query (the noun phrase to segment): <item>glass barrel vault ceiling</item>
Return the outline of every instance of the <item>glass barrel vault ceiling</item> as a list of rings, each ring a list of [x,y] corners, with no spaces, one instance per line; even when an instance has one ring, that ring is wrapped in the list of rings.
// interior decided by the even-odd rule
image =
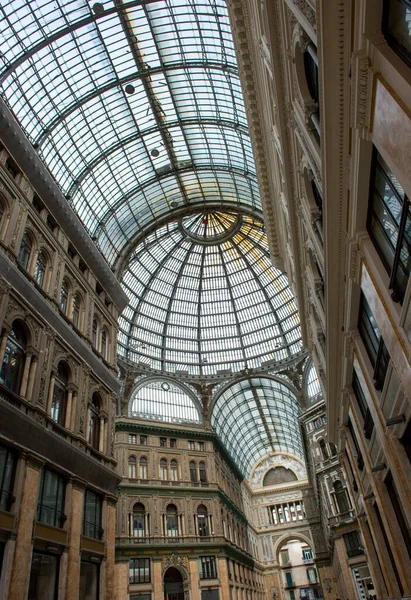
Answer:
[[[123,278],[123,284],[130,301],[120,318],[119,354],[135,362],[140,362],[162,372],[186,371],[189,375],[205,376],[229,369],[236,373],[245,368],[261,367],[262,362],[276,362],[290,358],[302,349],[301,334],[297,306],[285,275],[271,265],[267,241],[261,222],[244,215],[214,211],[187,216],[160,227],[141,242],[132,255]]]
[[[304,461],[304,456],[298,418],[300,413],[300,409],[297,399],[288,387],[279,381],[267,378],[251,378],[236,382],[220,394],[212,408],[211,419],[211,425],[243,473],[247,478],[252,467],[265,455],[275,452],[287,452]]]
[[[4,0],[0,6],[0,57],[2,94],[75,210],[111,266],[132,240],[156,220],[187,207],[209,205],[247,208],[249,212],[261,210],[252,152],[225,0],[105,1],[102,6],[80,0]]]

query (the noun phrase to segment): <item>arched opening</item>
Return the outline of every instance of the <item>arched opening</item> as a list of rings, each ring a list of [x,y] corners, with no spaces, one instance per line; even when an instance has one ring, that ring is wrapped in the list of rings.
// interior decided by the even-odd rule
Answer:
[[[333,483],[333,487],[335,495],[335,499],[336,507],[339,513],[345,513],[349,511],[350,507],[346,491],[341,482],[338,480]]]
[[[197,509],[197,528],[199,537],[204,537],[209,536],[208,517],[208,513],[207,508],[203,505],[199,505]]]
[[[0,382],[12,391],[18,394],[20,390],[21,381],[25,362],[25,351],[27,344],[27,337],[24,325],[17,320],[13,322],[10,333],[7,338],[3,361],[0,374]]]
[[[308,598],[312,600],[319,599],[323,597],[316,566],[313,551],[310,545],[301,539],[290,539],[283,542],[278,549],[278,556],[281,567],[281,583],[284,591],[286,592],[299,585],[299,581],[304,581],[304,588],[300,588],[301,598]],[[286,593],[283,597],[289,597]]]
[[[68,304],[69,290],[69,286],[68,281],[64,279],[60,290],[60,310],[65,314],[67,314]]]
[[[200,460],[199,467],[199,478],[201,483],[206,483],[207,481],[207,475],[205,462],[201,461]]]
[[[93,448],[97,450],[99,449],[100,435],[100,413],[101,401],[99,395],[95,392],[92,397],[92,401],[90,406],[89,437],[88,441]]]
[[[80,328],[80,318],[81,302],[81,298],[80,294],[76,293],[73,298],[72,313],[72,320],[75,327]]]
[[[269,486],[296,481],[297,481],[297,477],[293,471],[284,467],[281,466],[270,469],[265,475],[263,481],[263,486]]]
[[[32,249],[32,243],[28,234],[25,232],[22,239],[19,251],[18,257],[18,261],[23,269],[28,270]]]
[[[146,523],[146,517],[147,517],[144,504],[139,502],[134,505],[133,508],[131,527],[131,535],[134,537],[140,538],[144,537],[148,535]]]
[[[55,378],[52,401],[51,408],[51,418],[62,426],[65,424],[65,418],[67,401],[69,377],[70,373],[68,365],[61,360],[57,367],[57,371]]]
[[[166,533],[168,537],[176,537],[179,535],[178,524],[178,520],[177,507],[173,504],[169,504],[166,509]]]
[[[193,482],[197,482],[197,470],[195,461],[190,461],[189,465],[190,477],[190,481]]]
[[[177,460],[171,460],[170,463],[170,479],[173,481],[178,481],[179,477],[178,476],[178,464]]]
[[[141,456],[139,462],[139,478],[142,479],[147,479],[148,476],[147,459],[145,456]]]
[[[173,567],[169,567],[166,571],[164,575],[164,598],[167,600],[184,600],[184,588],[183,577],[181,573],[177,568]]]
[[[136,459],[134,456],[130,456],[128,460],[128,475],[129,479],[136,479],[137,477]]]
[[[45,287],[46,281],[46,277],[47,259],[44,251],[40,251],[37,258],[35,267],[34,272],[34,278],[36,282],[41,288]]]
[[[320,448],[323,460],[327,460],[329,458],[329,454],[328,449],[326,443],[323,439],[320,439],[318,443],[319,443]]]
[[[105,329],[103,329],[101,335],[101,347],[100,351],[102,356],[104,360],[108,360],[108,340],[107,333]]]
[[[92,324],[92,343],[93,347],[97,349],[98,341],[98,329],[99,329],[97,320],[94,317]]]
[[[161,459],[160,462],[160,479],[164,481],[168,480],[168,464],[166,459]]]

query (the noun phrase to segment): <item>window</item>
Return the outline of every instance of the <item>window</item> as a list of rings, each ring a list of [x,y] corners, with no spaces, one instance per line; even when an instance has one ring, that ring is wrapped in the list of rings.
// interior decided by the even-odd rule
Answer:
[[[32,557],[28,597],[28,600],[37,600],[39,597],[42,600],[55,600],[57,593],[59,565],[59,556],[34,551]]]
[[[23,236],[19,250],[18,261],[23,269],[27,270],[29,265],[32,248],[32,244],[26,232]]]
[[[307,85],[311,96],[314,101],[318,103],[319,101],[318,74],[318,65],[317,50],[314,45],[310,43],[307,48],[304,52],[304,67]]]
[[[42,288],[45,282],[45,278],[47,262],[44,252],[41,251],[38,255],[35,267],[34,274],[34,278],[37,284]]]
[[[98,394],[94,392],[91,404],[89,408],[90,412],[89,431],[89,437],[88,442],[94,449],[99,450],[100,436],[100,408],[101,402]]]
[[[313,559],[313,553],[311,548],[307,548],[302,550],[302,558],[304,561]]]
[[[400,530],[403,538],[404,544],[407,550],[409,558],[411,558],[411,537],[403,505],[398,495],[398,492],[393,479],[391,472],[388,472],[384,482],[393,507]]]
[[[342,535],[345,543],[348,556],[351,557],[363,554],[363,549],[360,537],[357,531],[353,531],[353,532]]]
[[[199,575],[200,579],[216,579],[217,577],[216,561],[214,556],[200,556],[199,559]]]
[[[79,328],[80,324],[80,317],[81,299],[79,294],[75,294],[73,299],[72,314],[72,320],[75,327]]]
[[[385,345],[373,314],[363,293],[361,293],[359,316],[358,323],[358,329],[374,370],[375,387],[382,390],[390,358],[388,351]]]
[[[168,537],[178,537],[178,522],[177,507],[173,504],[169,504],[166,509],[166,533]]]
[[[137,442],[137,435],[133,434],[129,434],[129,444],[136,444]]]
[[[164,481],[168,480],[168,469],[167,460],[165,459],[161,459],[160,462],[160,479]]]
[[[201,461],[199,464],[199,476],[200,482],[204,483],[207,482],[207,476],[205,462]]]
[[[197,482],[197,471],[196,464],[194,461],[190,461],[189,465],[190,477],[190,481],[193,482]]]
[[[87,562],[82,560],[80,567],[80,577],[79,600],[98,600],[99,594],[99,564]]]
[[[341,482],[338,480],[333,483],[333,487],[335,494],[335,499],[339,514],[340,513],[344,513],[349,512],[350,508],[346,491]]]
[[[170,441],[170,448],[177,448],[177,440],[173,438],[171,438]]]
[[[323,439],[319,439],[319,444],[323,460],[327,460],[329,457],[329,455],[327,447],[325,442]]]
[[[280,553],[281,563],[283,565],[287,565],[285,564],[289,563],[289,553],[287,548],[286,550],[282,550]]]
[[[135,479],[137,478],[137,474],[136,459],[134,456],[130,456],[128,462],[128,477],[131,479]]]
[[[306,570],[307,575],[307,579],[309,583],[317,583],[318,579],[317,578],[317,572],[315,568],[310,568]]]
[[[150,583],[150,559],[142,558],[136,558],[130,560],[129,567],[129,578],[130,584]]]
[[[313,421],[314,430],[315,429],[321,426],[321,424],[322,424],[320,419],[318,418]]]
[[[167,447],[167,438],[162,437],[161,436],[159,441],[160,443],[160,447]]]
[[[147,464],[147,458],[143,456],[144,457],[140,457],[139,464],[139,478],[142,479],[147,479],[148,475]]]
[[[139,538],[145,537],[146,534],[145,529],[146,529],[145,524],[146,517],[144,504],[140,503],[136,503],[133,508],[132,521],[132,536]]]
[[[204,451],[204,442],[198,442],[198,450],[200,451]]]
[[[83,535],[96,539],[101,539],[103,532],[101,525],[101,508],[102,504],[101,497],[93,491],[87,489],[85,493],[83,524]]]
[[[65,279],[63,281],[60,292],[60,300],[59,304],[60,306],[60,310],[65,314],[67,314],[69,289],[68,283]]]
[[[98,337],[98,324],[96,319],[93,319],[92,328],[92,343],[93,347],[97,349]]]
[[[64,520],[63,512],[64,508],[64,502],[65,480],[63,476],[45,468],[42,469],[40,480],[36,519],[40,522],[56,527],[62,527]]]
[[[9,511],[12,501],[12,495],[16,462],[16,455],[6,447],[0,446],[0,510]]]
[[[69,375],[67,366],[61,361],[58,366],[54,384],[51,411],[51,415],[52,419],[64,427],[65,421],[66,404],[67,400],[68,384]]]
[[[294,585],[293,579],[292,577],[292,573],[290,572],[285,572],[286,586],[284,587],[293,587]]]
[[[203,505],[199,505],[197,511],[197,528],[199,537],[204,537],[209,536],[208,519],[208,515],[207,508]]]
[[[140,435],[140,445],[147,445],[147,436],[145,435]]]
[[[407,65],[411,67],[411,35],[410,31],[411,25],[411,0],[384,0],[384,5],[382,24],[382,29],[388,43]]]
[[[188,449],[191,450],[195,450],[195,442],[193,441],[189,441],[188,444]]]
[[[390,278],[389,288],[393,290],[392,297],[394,301],[402,303],[407,286],[411,265],[410,251],[411,247],[411,212],[409,200],[400,184],[381,156],[375,150],[368,214],[367,229],[386,270]]]
[[[107,333],[105,329],[103,329],[101,335],[101,353],[104,360],[108,360],[108,350]]]
[[[16,393],[20,393],[20,388],[25,359],[25,351],[27,344],[27,338],[22,324],[18,321],[14,321],[9,335],[6,342],[6,346],[0,376],[0,382],[12,391]]]
[[[173,481],[178,481],[179,477],[178,476],[178,464],[176,460],[171,460],[170,463],[170,479]]]

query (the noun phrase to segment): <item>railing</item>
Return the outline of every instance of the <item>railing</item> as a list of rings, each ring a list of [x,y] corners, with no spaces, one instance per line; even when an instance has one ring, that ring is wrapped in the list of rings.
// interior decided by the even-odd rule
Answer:
[[[116,547],[125,547],[147,545],[182,545],[189,546],[201,544],[203,546],[212,545],[229,545],[245,554],[250,555],[249,552],[223,536],[187,536],[183,535],[173,536],[164,536],[152,535],[154,536],[136,537],[131,536],[123,537],[116,537]]]
[[[351,510],[332,516],[329,517],[329,526],[332,528],[351,521],[355,518],[355,513],[353,509],[349,509]]]

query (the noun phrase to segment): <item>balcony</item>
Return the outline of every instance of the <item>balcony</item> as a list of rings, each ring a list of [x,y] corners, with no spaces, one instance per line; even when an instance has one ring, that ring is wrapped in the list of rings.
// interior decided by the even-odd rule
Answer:
[[[116,547],[120,549],[131,548],[135,546],[200,546],[205,547],[213,545],[226,546],[228,545],[236,549],[244,555],[251,556],[249,552],[223,536],[188,536],[184,535],[172,536],[152,535],[154,536],[149,536],[135,537],[131,536],[123,537],[116,537]]]
[[[353,509],[350,509],[349,511],[335,515],[329,517],[329,527],[331,528],[335,528],[340,526],[341,525],[349,523],[353,521],[355,517],[355,513]]]

